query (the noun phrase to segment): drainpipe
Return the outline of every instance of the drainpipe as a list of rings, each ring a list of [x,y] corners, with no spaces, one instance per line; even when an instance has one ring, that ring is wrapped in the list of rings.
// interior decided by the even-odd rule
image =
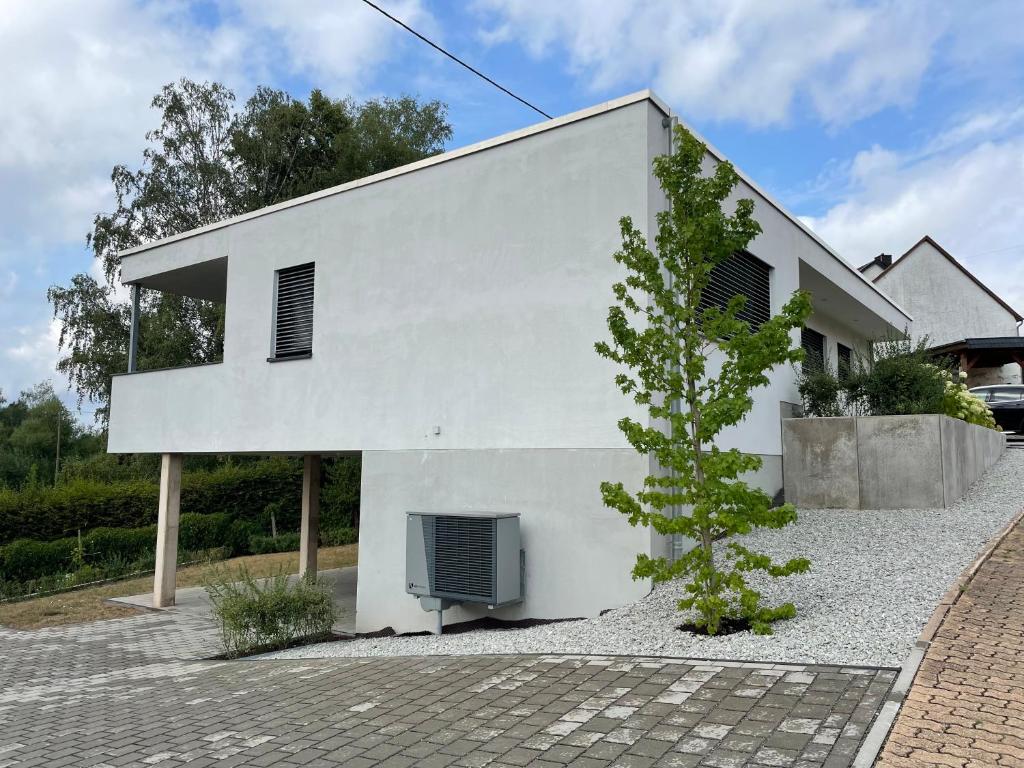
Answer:
[[[1024,363],[1018,363],[1019,367],[1021,370],[1021,383],[1024,384]],[[1024,319],[1017,322],[1017,336],[1020,337],[1020,332],[1022,323],[1024,323]]]
[[[678,120],[673,116],[665,116],[662,121],[663,128],[669,129],[668,144],[668,154],[671,155],[674,147],[674,129]],[[669,561],[673,563],[677,560],[677,551],[680,547],[680,534],[673,534],[670,539],[669,546]],[[675,413],[681,412],[681,402],[677,399],[670,404],[670,412]],[[680,364],[677,358],[670,367],[675,374],[680,370]],[[680,513],[679,505],[674,505],[671,511],[671,517],[678,517]],[[670,271],[667,276],[667,284],[670,290],[673,288],[673,276]],[[674,478],[676,474],[675,469],[670,469],[670,476]],[[672,437],[672,424],[670,420],[669,425],[669,436]],[[672,204],[669,202],[670,209]]]

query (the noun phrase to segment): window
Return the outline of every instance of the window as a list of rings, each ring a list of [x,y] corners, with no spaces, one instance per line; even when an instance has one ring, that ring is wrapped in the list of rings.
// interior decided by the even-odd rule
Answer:
[[[771,317],[770,290],[769,281],[771,267],[750,254],[745,252],[737,252],[711,270],[709,283],[702,293],[699,308],[703,310],[712,307],[723,309],[735,295],[744,295],[747,299],[744,309],[738,314],[738,319],[746,321],[754,331]]]
[[[1003,389],[999,390],[990,391],[989,401],[994,402],[1004,402],[1017,401],[1021,400],[1021,394],[1019,390]]]
[[[840,343],[837,343],[837,362],[838,374],[840,378],[848,377],[852,371],[852,349]]]
[[[824,368],[825,354],[825,336],[818,332],[806,327],[801,330],[801,345],[806,353],[803,365],[809,369],[816,369],[820,370]]]
[[[313,335],[314,264],[310,263],[276,271],[273,337],[273,360],[311,356]]]

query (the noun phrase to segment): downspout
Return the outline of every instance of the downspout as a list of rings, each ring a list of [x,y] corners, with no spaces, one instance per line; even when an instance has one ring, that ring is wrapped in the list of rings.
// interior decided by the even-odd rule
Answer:
[[[669,129],[668,144],[668,155],[672,154],[674,146],[674,129],[678,120],[673,116],[665,116],[662,121],[662,127]],[[672,534],[669,544],[669,560],[672,564],[677,560],[682,548],[681,534]],[[670,405],[670,413],[676,414],[681,412],[681,403],[679,399],[675,399]],[[671,518],[677,518],[681,511],[678,505],[673,505],[670,514]],[[667,275],[667,285],[671,291],[674,286],[673,274],[669,271]],[[677,358],[671,365],[672,372],[677,374],[680,370],[680,364]],[[673,432],[673,425],[670,419],[668,427],[668,433],[671,440]],[[674,469],[670,469],[670,477],[675,477],[677,473]],[[668,200],[669,212],[671,209],[671,201]]]
[[[1024,363],[1018,363],[1020,370],[1021,379],[1021,383],[1024,384]],[[1017,321],[1017,336],[1020,337],[1021,324],[1024,324],[1024,319]]]

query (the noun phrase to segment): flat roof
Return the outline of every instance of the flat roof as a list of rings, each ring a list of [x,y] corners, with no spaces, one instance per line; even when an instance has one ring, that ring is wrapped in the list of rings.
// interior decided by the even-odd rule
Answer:
[[[728,161],[727,157],[702,135],[673,113],[669,105],[648,88],[627,95],[489,139],[436,155],[380,173],[262,208],[237,216],[121,251],[118,256],[123,258],[290,208],[302,205],[393,178],[519,140],[644,101],[652,103],[666,116],[680,123],[705,145],[709,154],[719,161]],[[861,281],[907,319],[912,321],[912,316],[883,291],[848,262],[804,223],[766,192],[742,170],[734,165],[738,177],[767,203],[781,214],[837,261],[852,275]]]
[[[643,101],[651,101],[667,116],[671,115],[671,109],[650,90],[643,90],[492,138],[426,158],[376,174],[285,201],[207,225],[121,251],[118,255],[122,258],[280,211],[312,202],[410,173],[538,134]]]

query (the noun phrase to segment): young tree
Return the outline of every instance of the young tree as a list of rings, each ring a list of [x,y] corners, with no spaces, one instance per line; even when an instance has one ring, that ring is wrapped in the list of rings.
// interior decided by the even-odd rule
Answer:
[[[811,310],[807,294],[797,291],[779,313],[754,329],[739,317],[746,297],[734,295],[726,307],[702,307],[701,299],[715,267],[748,245],[761,231],[749,199],[738,200],[731,215],[723,209],[739,179],[731,164],[721,161],[710,176],[701,171],[707,148],[680,125],[675,131],[675,151],[654,161],[654,172],[669,200],[670,210],[658,214],[655,253],[628,216],[621,220],[622,248],[613,257],[628,270],[625,281],[612,286],[617,304],[609,309],[608,320],[611,342],[597,342],[596,352],[629,370],[616,376],[617,385],[650,413],[649,426],[624,417],[618,425],[636,451],[655,458],[662,471],[646,477],[642,489],[630,492],[620,483],[602,483],[603,503],[627,516],[631,525],[648,525],[662,535],[680,534],[696,542],[694,548],[674,562],[640,553],[633,571],[634,578],[651,577],[656,583],[684,577],[687,596],[679,601],[680,610],[695,610],[697,628],[716,635],[725,619],[746,619],[757,633],[771,633],[771,622],[796,615],[792,602],[773,608],[761,606],[761,594],[746,582],[746,573],[763,570],[774,578],[808,570],[809,561],[797,558],[780,565],[734,541],[727,541],[718,553],[713,543],[760,527],[781,528],[797,519],[791,504],[773,508],[770,496],[738,478],[761,467],[761,458],[732,449],[722,451],[714,442],[722,430],[743,420],[753,406],[751,391],[768,383],[768,374],[775,366],[800,361],[803,352],[792,344],[791,330],[801,327]],[[709,366],[708,354],[716,348],[722,365]]]

